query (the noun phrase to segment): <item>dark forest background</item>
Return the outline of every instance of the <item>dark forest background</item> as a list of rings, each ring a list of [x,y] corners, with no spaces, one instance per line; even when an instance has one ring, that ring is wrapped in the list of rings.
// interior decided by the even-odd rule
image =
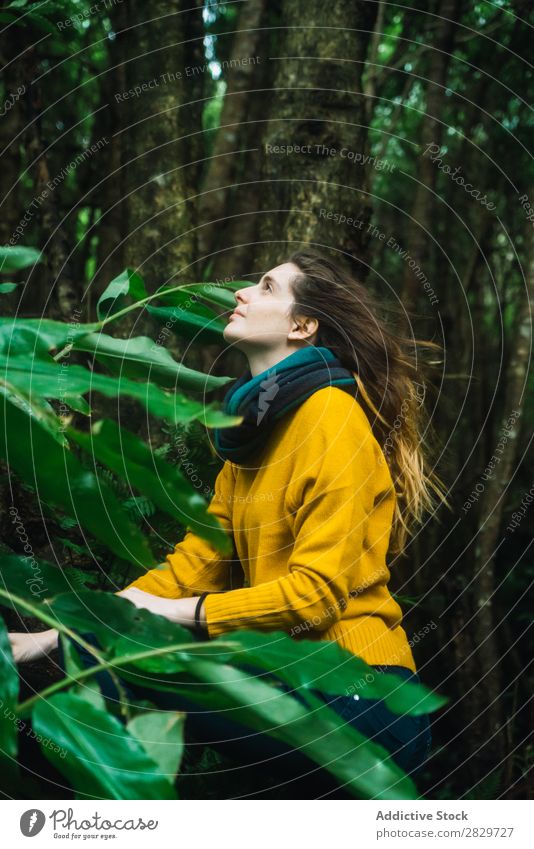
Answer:
[[[529,1],[401,0],[397,3],[330,0],[250,0],[226,3],[126,0],[33,2],[0,2],[2,78],[0,84],[0,244],[37,247],[44,261],[8,279],[18,285],[3,289],[1,314],[94,322],[97,301],[109,282],[128,267],[141,273],[150,293],[163,284],[256,279],[304,243],[346,263],[378,297],[404,315],[407,333],[443,345],[427,401],[434,431],[435,469],[447,485],[452,508],[431,514],[393,566],[395,592],[404,600],[405,622],[423,681],[451,700],[433,720],[434,748],[419,787],[426,798],[525,798],[534,755],[527,733],[532,724],[528,592],[534,574],[531,442],[534,407],[531,361],[534,282],[534,171],[532,165],[532,21]],[[6,507],[14,500],[37,553],[49,560],[89,569],[86,546],[71,527],[59,527],[5,467],[0,487],[2,545],[17,552],[21,546]],[[155,422],[148,432],[146,418],[132,405],[128,424],[156,448],[170,442],[175,462],[182,463],[181,438],[187,446],[187,457],[213,477],[217,469],[208,441],[199,427],[177,435]],[[196,347],[176,334],[166,343],[176,358],[197,369],[236,377],[245,364],[241,355],[211,343]],[[131,314],[115,333],[157,336],[160,327],[154,315]],[[87,427],[82,414],[72,413],[79,427]]]

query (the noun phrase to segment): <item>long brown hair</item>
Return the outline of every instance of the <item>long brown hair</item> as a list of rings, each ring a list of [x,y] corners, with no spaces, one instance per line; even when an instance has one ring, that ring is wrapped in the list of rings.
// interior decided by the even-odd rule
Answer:
[[[413,526],[422,523],[425,511],[431,511],[437,504],[436,497],[450,508],[446,498],[444,484],[430,467],[428,447],[435,434],[425,415],[424,401],[426,393],[423,361],[418,349],[423,348],[443,350],[434,342],[410,339],[400,334],[380,317],[386,308],[343,266],[310,249],[295,251],[285,261],[295,264],[301,271],[291,280],[291,289],[295,302],[290,309],[290,318],[297,322],[305,316],[317,319],[320,324],[313,344],[330,348],[345,367],[354,373],[359,391],[358,399],[368,417],[375,437],[381,446],[388,464],[397,495],[389,551],[395,554],[403,553],[408,535],[413,533]]]

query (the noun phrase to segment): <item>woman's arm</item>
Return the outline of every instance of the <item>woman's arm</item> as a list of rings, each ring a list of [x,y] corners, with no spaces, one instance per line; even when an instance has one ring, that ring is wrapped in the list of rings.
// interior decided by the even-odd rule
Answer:
[[[134,588],[128,588],[116,594],[127,599],[140,608],[148,609],[153,613],[161,615],[176,623],[190,628],[195,624],[194,620],[197,598],[171,599],[158,597]],[[47,656],[58,647],[58,632],[55,628],[46,631],[33,633],[25,632],[13,632],[8,634],[15,663],[20,663],[34,661]],[[201,624],[205,624],[204,604],[202,604],[199,616]]]
[[[215,547],[189,530],[182,541],[176,545],[174,553],[167,556],[165,569],[152,569],[115,594],[129,600],[138,607],[148,609],[177,623],[189,627],[193,625],[197,596],[203,591],[221,591],[227,587],[229,568],[235,556],[223,556]],[[34,633],[23,632],[9,634],[14,659],[16,663],[36,660],[46,656],[58,646],[58,633],[55,628],[46,631]],[[214,496],[207,511],[217,517],[224,529],[232,535],[232,520],[231,509],[234,478],[230,464],[226,462],[216,478]],[[201,623],[205,625],[204,608],[203,604],[199,615]]]
[[[328,420],[310,405],[307,419],[302,422],[302,432],[313,434],[313,438],[304,439],[298,450],[297,477],[291,481],[287,495],[294,538],[293,549],[288,562],[288,574],[278,579],[251,587],[208,596],[205,601],[205,613],[209,637],[242,628],[270,631],[279,630],[290,632],[297,627],[316,632],[326,630],[341,618],[351,590],[364,584],[368,577],[363,572],[365,562],[361,556],[378,486],[388,485],[379,461],[381,453],[364,412],[348,397],[340,396],[338,416]],[[383,533],[388,536],[392,527],[384,525]]]
[[[37,660],[49,654],[58,647],[58,631],[55,629],[50,629],[46,631],[33,633],[26,632],[16,633],[9,633],[9,637],[12,651],[15,662],[18,663]]]
[[[131,586],[116,594],[125,598],[140,608],[148,609],[153,613],[161,615],[173,622],[188,627],[193,627],[195,623],[194,618],[198,597],[191,597],[179,599],[161,598]],[[199,612],[199,617],[201,624],[205,624],[204,602]]]

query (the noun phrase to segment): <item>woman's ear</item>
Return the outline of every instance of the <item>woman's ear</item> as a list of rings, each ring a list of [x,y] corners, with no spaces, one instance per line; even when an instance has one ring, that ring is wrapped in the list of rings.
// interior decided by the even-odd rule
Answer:
[[[301,319],[295,319],[293,326],[288,335],[288,339],[293,340],[306,340],[310,341],[313,336],[317,333],[319,325],[317,318],[304,317]]]

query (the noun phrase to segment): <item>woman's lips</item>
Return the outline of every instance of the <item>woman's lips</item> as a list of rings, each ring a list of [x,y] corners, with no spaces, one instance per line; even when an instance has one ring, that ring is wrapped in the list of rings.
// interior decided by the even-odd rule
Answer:
[[[229,320],[236,317],[244,317],[241,313],[237,312],[234,311],[229,317]]]

